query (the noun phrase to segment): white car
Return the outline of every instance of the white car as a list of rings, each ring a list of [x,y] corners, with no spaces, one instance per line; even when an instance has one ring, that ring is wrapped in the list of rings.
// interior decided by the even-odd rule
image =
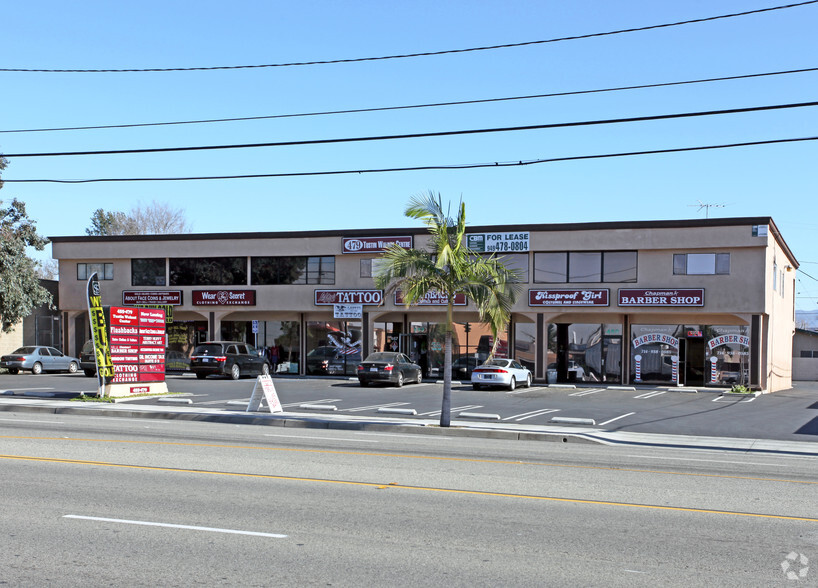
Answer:
[[[484,386],[491,386],[506,387],[509,391],[513,391],[518,384],[526,387],[530,387],[532,383],[532,373],[517,361],[510,359],[499,359],[495,358],[487,361],[473,370],[471,380],[474,389],[477,390]]]

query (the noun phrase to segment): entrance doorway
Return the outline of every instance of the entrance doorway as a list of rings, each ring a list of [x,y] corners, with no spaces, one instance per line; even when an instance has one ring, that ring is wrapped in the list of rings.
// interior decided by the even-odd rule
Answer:
[[[705,382],[705,343],[703,339],[698,338],[680,339],[680,355],[684,360],[684,372],[685,380],[684,384],[690,386],[704,386]]]

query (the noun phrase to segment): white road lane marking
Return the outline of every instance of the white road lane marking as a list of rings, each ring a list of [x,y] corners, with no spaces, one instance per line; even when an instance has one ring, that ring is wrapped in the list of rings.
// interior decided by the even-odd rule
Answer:
[[[676,457],[658,456],[636,455],[631,455],[627,457],[646,459],[673,460],[717,463],[748,465],[768,466],[779,467],[789,467],[788,464],[755,462],[709,459],[686,458]]]
[[[632,415],[636,413],[634,412],[630,412],[608,420],[609,421],[601,422],[603,423],[598,423],[598,426],[600,426],[608,424],[615,421]]]
[[[316,436],[296,435],[274,434],[265,434],[262,436],[269,437],[280,437],[302,439],[325,440],[333,440],[355,442],[364,442],[377,443],[380,441],[374,440],[366,440],[347,438],[324,437]]]
[[[202,531],[256,536],[274,538],[287,538],[288,536],[283,534],[279,534],[216,528],[196,526],[174,524],[144,521],[139,521],[87,516],[75,515],[64,515],[63,518],[86,520],[93,521],[146,526],[152,526],[177,529]]]
[[[35,420],[17,419],[12,419],[0,418],[0,421],[14,422],[35,423],[61,424],[65,424],[64,422],[60,421]]]

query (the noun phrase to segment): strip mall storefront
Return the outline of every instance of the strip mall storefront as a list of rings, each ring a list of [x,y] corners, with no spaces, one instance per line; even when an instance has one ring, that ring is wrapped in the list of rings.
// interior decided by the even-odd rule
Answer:
[[[470,227],[467,242],[475,253],[502,255],[506,264],[520,271],[519,295],[508,330],[499,337],[496,354],[510,356],[531,368],[538,383],[635,384],[714,386],[745,384],[771,391],[790,387],[795,260],[769,217],[756,218],[489,227]],[[169,318],[166,366],[183,370],[195,345],[206,340],[239,340],[263,349],[277,374],[352,375],[361,359],[373,351],[402,351],[422,365],[428,375],[442,377],[446,299],[434,293],[407,309],[400,293],[375,290],[372,277],[386,246],[425,247],[428,237],[422,230],[386,229],[377,230],[150,236],[52,237],[53,251],[60,264],[60,301],[68,352],[77,352],[88,337],[87,311],[83,304],[84,281],[92,270],[99,274],[104,304],[163,308]],[[489,329],[480,323],[475,308],[463,296],[454,300],[454,366],[467,369],[486,358],[495,342]]]

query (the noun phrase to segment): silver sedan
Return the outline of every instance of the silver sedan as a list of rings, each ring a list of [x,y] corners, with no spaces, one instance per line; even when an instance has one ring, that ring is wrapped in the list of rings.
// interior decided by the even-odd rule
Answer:
[[[5,368],[12,374],[16,374],[22,370],[28,370],[35,374],[39,374],[43,372],[53,372],[66,371],[73,374],[79,369],[79,359],[65,355],[56,348],[45,346],[27,346],[19,348],[11,353],[0,357],[0,367]]]
[[[474,389],[477,390],[484,386],[490,386],[505,387],[512,392],[516,388],[518,384],[526,387],[530,387],[532,382],[532,376],[531,372],[516,360],[508,359],[499,359],[495,358],[487,361],[473,370],[471,380]]]

